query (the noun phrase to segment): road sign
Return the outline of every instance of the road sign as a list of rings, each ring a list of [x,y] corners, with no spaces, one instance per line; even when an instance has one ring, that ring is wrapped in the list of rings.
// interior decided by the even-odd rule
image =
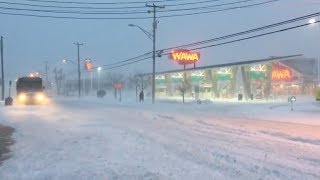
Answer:
[[[114,83],[114,88],[117,89],[121,89],[122,88],[122,84],[116,83],[115,85]]]

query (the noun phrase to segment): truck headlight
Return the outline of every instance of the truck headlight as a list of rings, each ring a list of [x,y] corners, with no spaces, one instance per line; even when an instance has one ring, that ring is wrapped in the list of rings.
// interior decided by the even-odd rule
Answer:
[[[21,94],[18,96],[18,100],[22,102],[26,100],[26,95],[25,94]]]
[[[37,100],[39,101],[43,101],[44,99],[44,95],[42,94],[38,94],[36,97]]]

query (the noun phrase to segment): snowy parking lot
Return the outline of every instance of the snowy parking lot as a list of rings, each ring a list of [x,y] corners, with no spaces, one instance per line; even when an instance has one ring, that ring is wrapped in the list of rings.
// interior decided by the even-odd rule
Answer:
[[[80,100],[72,99],[56,100],[45,106],[17,106],[0,108],[0,124],[7,125],[15,128],[14,138],[16,142],[10,147],[12,156],[0,166],[0,179],[122,179],[292,179],[320,179],[320,104],[310,100],[295,103],[294,112],[286,102],[273,102],[243,103],[225,102],[183,103],[161,101],[154,105],[147,102],[142,103],[130,102],[117,102],[104,99],[84,98]]]

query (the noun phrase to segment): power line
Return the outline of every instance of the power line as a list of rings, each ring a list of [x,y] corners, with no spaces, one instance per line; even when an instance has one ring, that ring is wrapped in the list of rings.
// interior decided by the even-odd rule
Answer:
[[[141,58],[152,53],[153,52],[149,52],[144,54],[143,54],[135,57],[124,60],[117,62],[106,65],[102,65],[102,67],[105,66],[110,66],[119,64],[124,62],[128,62],[136,59]],[[150,57],[152,56],[148,57],[148,58],[152,58]],[[98,68],[96,67],[97,68],[92,68],[94,69]]]
[[[215,38],[211,39],[183,45],[167,48],[156,51],[159,52],[164,52],[173,49],[183,48],[196,46],[222,40],[231,38],[247,34],[272,28],[287,24],[292,23],[303,20],[308,19],[314,17],[320,16],[320,12],[318,12],[316,13],[310,14],[303,16],[280,22],[252,29],[228,35]],[[115,63],[104,65],[102,66],[112,66],[118,64],[125,63],[123,62],[128,62],[134,60],[140,61],[136,59],[138,59],[141,58],[151,53],[149,52],[132,58],[121,61]],[[140,60],[145,60],[145,58],[144,58]],[[161,54],[164,55],[169,55],[167,54]]]
[[[34,7],[51,8],[55,8],[72,9],[139,9],[141,8],[145,9],[145,6],[134,6],[116,7],[100,7],[82,6],[68,6],[52,5],[48,5],[34,4],[24,3],[8,2],[0,1],[0,4],[15,5],[21,6]]]
[[[273,34],[290,30],[300,28],[305,26],[310,25],[310,23],[306,23],[304,24],[295,26],[274,31],[260,34],[258,35],[251,36],[244,38],[234,40],[221,43],[210,45],[194,48],[188,49],[191,50],[199,50],[208,48],[212,47],[219,46],[232,43],[246,40],[251,39],[268,35]],[[315,21],[314,24],[317,23],[319,23],[320,21]],[[164,55],[168,55],[171,53],[164,53],[166,54],[162,54]]]
[[[77,14],[102,15],[111,15],[128,14],[147,14],[147,11],[124,11],[120,12],[118,11],[114,12],[110,11],[109,12],[103,11],[105,12],[99,11],[100,12],[95,11],[91,12],[87,11],[79,11],[61,10],[49,10],[37,9],[19,8],[4,7],[0,7],[0,9],[10,10],[21,11],[37,12],[54,13],[71,14]]]
[[[213,5],[208,5],[199,7],[189,8],[172,9],[159,11],[160,12],[168,12],[183,11],[199,10],[204,9],[211,9],[215,7],[218,7],[237,4],[248,2],[255,1],[257,0],[240,0],[242,1],[238,1],[227,3],[225,3]]]
[[[140,16],[136,17],[89,17],[69,16],[57,16],[51,15],[31,14],[20,13],[10,12],[0,12],[0,14],[11,15],[20,16],[35,17],[50,18],[65,19],[94,20],[109,20],[132,19],[149,19],[153,17]],[[246,8],[268,4],[273,2],[280,1],[281,0],[268,0],[268,1],[246,5],[227,8],[217,10],[200,12],[190,13],[179,14],[165,15],[160,16],[157,18],[163,18],[176,17],[185,16],[196,15],[212,13],[227,11],[238,9]],[[47,10],[38,10],[28,9],[24,9],[24,11],[36,11],[54,13],[65,13],[63,12],[55,12]],[[10,8],[13,10],[20,10],[22,9],[14,8]]]
[[[131,6],[113,7],[104,7],[98,6],[100,7],[84,6],[71,6],[53,5],[46,5],[38,4],[22,3],[14,2],[0,1],[0,4],[13,5],[23,6],[32,7],[39,7],[50,8],[54,8],[73,9],[104,9],[143,9],[141,8],[145,9],[145,8],[144,4],[140,6]],[[206,1],[191,2],[187,3],[171,4],[165,4],[166,7],[183,6],[197,4],[203,4],[213,2],[218,2],[223,0],[204,0]]]
[[[260,2],[262,3],[257,3],[246,5],[234,7],[222,9],[209,11],[200,12],[190,13],[178,14],[168,15],[164,15],[157,17],[160,18],[168,18],[172,17],[189,16],[194,15],[207,14],[219,12],[228,11],[238,9],[247,8],[257,6],[268,4],[279,1],[281,0],[267,0],[269,1]]]
[[[4,1],[0,1],[0,4],[13,5],[23,6],[34,7],[54,8],[73,9],[104,9],[102,10],[109,9],[144,9],[145,7],[144,5],[138,6],[132,6],[114,7],[101,7],[83,6],[70,6],[52,5],[33,4],[27,3],[10,2]],[[206,1],[191,2],[187,3],[171,4],[165,4],[166,7],[183,6],[187,6],[196,4],[198,4],[196,5],[209,3],[214,2],[218,2],[223,0],[204,0]],[[234,2],[226,3],[215,5],[212,7],[218,6],[236,4],[241,2],[243,1],[236,1]],[[250,0],[252,1],[254,0]]]
[[[23,13],[19,13],[1,12],[0,10],[0,14],[7,15],[19,16],[30,17],[46,18],[61,19],[65,19],[82,20],[127,20],[132,19],[130,20],[143,19],[150,19],[153,17],[86,17],[68,16],[61,16],[45,15],[27,14]]]
[[[89,9],[108,10],[112,10],[118,9],[116,10],[127,9],[141,9],[141,8],[145,9],[145,6],[134,6],[127,7],[129,6],[123,7],[84,7],[66,6],[46,5],[30,4],[26,3],[6,2],[0,1],[0,4],[13,5],[23,6],[32,7],[53,8],[64,9]],[[224,3],[212,5],[209,4],[205,6],[189,8],[178,8],[161,11],[158,12],[167,12],[184,11],[197,10],[206,9],[210,9],[214,7],[218,7],[237,4],[253,1],[258,1],[256,0],[239,0],[241,1],[237,1],[226,3]],[[165,5],[168,6],[182,6],[188,4],[201,4],[211,2],[222,1],[220,0],[209,0],[211,1],[206,0],[208,1],[204,1],[189,3],[185,3],[170,5]],[[115,12],[113,11],[93,11],[92,15],[93,14],[103,14],[104,12],[108,13],[109,12]],[[139,11],[133,10],[131,11],[125,11],[123,12],[134,13],[145,13],[145,11]],[[31,10],[26,8],[20,9],[12,9],[12,7],[3,7],[13,10]],[[79,11],[75,11],[77,12],[72,12],[75,13],[82,13]],[[50,12],[54,11],[58,11],[56,10],[49,10]],[[115,11],[116,12],[114,13],[119,12],[121,11]],[[43,12],[43,9],[39,9],[42,10]]]
[[[274,34],[291,30],[296,29],[310,25],[310,23],[305,23],[305,24],[294,26],[278,30],[265,33],[259,34],[260,35],[255,35],[244,38],[242,38],[234,40],[221,43],[210,45],[195,48],[189,49],[192,50],[197,50],[209,48],[219,46],[233,43],[242,41],[256,38],[269,35]],[[141,61],[146,60],[151,58],[149,57],[150,58],[141,59],[127,63],[121,65],[115,66],[108,68],[104,68],[103,70],[113,69],[116,68],[125,66],[131,64]],[[164,55],[168,55],[171,53],[165,53],[167,54],[162,54]],[[313,23],[319,23],[320,21],[317,21]]]
[[[55,13],[70,14],[76,14],[95,15],[111,15],[130,14],[147,14],[147,11],[81,11],[61,10],[36,9],[22,8],[4,7],[0,7],[0,9],[10,10],[21,11],[41,12]],[[215,7],[219,7],[237,4],[254,1],[257,1],[255,0],[239,0],[241,1],[237,1],[230,3],[224,3],[220,4],[203,6],[199,7],[191,8],[184,8],[172,9],[160,11],[158,11],[163,13],[166,12],[173,12],[201,10],[202,9],[211,9]],[[232,9],[237,8],[243,8],[241,7],[232,7]],[[219,9],[221,10],[217,10],[217,12],[222,10],[226,10],[224,9]],[[273,0],[276,1],[280,1],[278,0]]]
[[[147,57],[145,58],[136,60],[131,62],[127,62],[127,63],[115,66],[106,68],[101,69],[104,70],[112,69],[124,66],[135,63],[146,60],[152,59],[152,57]]]
[[[306,24],[299,25],[287,28],[286,28],[279,30],[266,33],[261,34],[248,37],[235,40],[221,43],[217,44],[210,45],[196,48],[190,49],[193,50],[197,50],[204,49],[217,46],[228,44],[241,41],[255,38],[264,36],[268,35],[282,32],[290,30],[299,28],[310,25],[310,23],[306,23]],[[315,21],[317,22],[313,22],[315,23],[319,23],[320,21]]]
[[[315,13],[311,14],[310,14],[296,18],[284,21],[277,23],[272,24],[256,28],[245,31],[224,36],[207,40],[201,41],[200,41],[193,43],[178,46],[162,49],[162,51],[166,51],[168,50],[180,48],[194,46],[212,42],[215,41],[226,39],[242,35],[255,32],[283,25],[291,23],[298,21],[305,20],[309,18],[320,16],[320,12]]]
[[[163,4],[167,7],[180,6],[188,5],[201,4],[212,2],[216,2],[221,1],[223,0],[206,0],[204,1],[191,2],[187,3],[173,4]]]
[[[143,1],[139,1],[127,2],[83,2],[67,1],[63,1],[47,0],[24,0],[26,1],[33,2],[50,3],[67,4],[81,4],[100,5],[104,5],[121,4],[144,4],[147,2]],[[156,0],[151,2],[157,3],[160,2],[170,2],[185,1],[183,0]]]

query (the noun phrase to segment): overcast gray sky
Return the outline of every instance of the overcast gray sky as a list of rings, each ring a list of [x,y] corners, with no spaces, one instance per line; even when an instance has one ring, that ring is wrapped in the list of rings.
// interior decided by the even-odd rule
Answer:
[[[76,47],[73,43],[78,41],[85,44],[81,48],[81,59],[91,58],[96,66],[112,63],[142,54],[152,50],[152,41],[137,28],[127,27],[130,22],[151,31],[152,19],[140,20],[80,20],[58,19],[0,15],[0,35],[4,36],[5,48],[5,64],[7,77],[12,79],[26,74],[31,71],[44,71],[44,61],[49,61],[50,73],[55,66],[61,67],[61,59],[76,60]],[[281,0],[270,4],[209,14],[159,19],[157,39],[157,49],[165,48],[221,36],[301,16],[319,11],[320,4],[319,0]],[[201,59],[197,66],[216,64],[282,55],[298,54],[302,53],[307,57],[320,57],[320,28],[317,24],[303,28],[246,41],[201,50]],[[122,72],[151,72],[152,62],[150,60],[111,70]],[[172,62],[166,56],[157,60],[157,71],[183,68]],[[20,2],[38,4],[42,3],[19,0],[7,0],[7,2]],[[99,0],[83,0],[80,2],[110,2]],[[213,4],[237,1],[235,0],[222,0]],[[191,0],[179,1],[180,2],[193,2]],[[0,10],[0,12],[9,12],[9,10]],[[73,65],[67,65],[71,70]],[[167,5],[165,3],[158,3],[160,5]],[[7,7],[3,3],[0,7]],[[299,22],[291,25],[302,24]],[[114,0],[110,1],[119,2]]]

